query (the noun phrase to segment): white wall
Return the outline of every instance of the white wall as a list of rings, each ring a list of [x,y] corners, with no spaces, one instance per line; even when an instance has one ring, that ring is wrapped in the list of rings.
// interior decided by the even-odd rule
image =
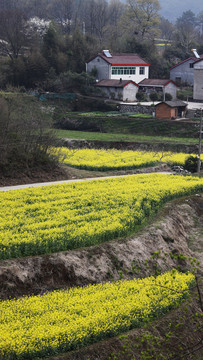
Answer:
[[[140,68],[138,65],[136,68],[136,74],[126,74],[110,75],[110,78],[113,79],[119,80],[121,78],[123,80],[131,80],[135,82],[136,83],[138,83],[146,78],[149,78],[149,66],[145,66],[145,74],[141,75],[139,73]]]
[[[174,84],[170,82],[171,83],[168,83],[165,87],[165,93],[168,93],[172,95],[173,100],[175,100],[177,97],[177,88]]]
[[[136,101],[136,95],[138,91],[139,88],[131,83],[127,85],[123,88],[123,101]]]

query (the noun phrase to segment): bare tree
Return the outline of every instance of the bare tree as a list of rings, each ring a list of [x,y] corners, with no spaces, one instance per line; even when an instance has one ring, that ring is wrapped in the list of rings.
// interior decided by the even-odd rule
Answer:
[[[22,11],[17,9],[7,10],[0,13],[1,22],[0,23],[0,49],[3,54],[9,56],[12,60],[17,59],[24,46],[26,45],[26,30],[27,24],[26,20],[27,20],[25,15]]]
[[[120,21],[125,9],[125,5],[119,0],[111,0],[108,7],[108,17],[107,36],[108,42],[112,51],[117,51],[118,47],[118,43],[120,39],[122,36],[122,30],[120,25]]]
[[[48,158],[47,151],[54,143],[53,131],[50,127],[51,115],[43,110],[34,98],[33,99],[28,96],[24,97],[15,95],[15,97],[0,98],[0,170],[7,172],[9,170],[15,169],[16,164],[27,169],[31,168],[34,166],[42,164]]]
[[[190,9],[189,11],[183,12],[182,16],[177,19],[176,25],[177,31],[176,35],[177,39],[177,42],[185,52],[186,54],[190,54],[191,52],[191,48],[195,46],[196,46],[197,38],[198,34],[196,26],[196,20],[195,15]]]
[[[70,33],[71,28],[71,24],[73,20],[74,10],[75,5],[74,4],[74,0],[63,0],[57,1],[59,0],[53,0],[50,5],[49,8],[50,14],[52,18],[58,22],[66,33]]]

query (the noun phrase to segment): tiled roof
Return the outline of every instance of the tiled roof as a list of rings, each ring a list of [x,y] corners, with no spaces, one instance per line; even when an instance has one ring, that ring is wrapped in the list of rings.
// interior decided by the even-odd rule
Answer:
[[[176,85],[172,80],[168,79],[145,79],[140,82],[139,81],[139,86],[154,86],[161,87],[165,86],[169,83],[171,82],[175,84],[173,85]]]
[[[143,59],[138,55],[133,53],[123,53],[117,54],[119,53],[111,54],[111,57],[107,57],[103,52],[100,53],[95,56],[99,56],[103,59],[108,63],[112,65],[122,66],[126,65],[127,66],[133,65],[132,66],[138,65],[136,66],[147,66],[151,65],[149,64]],[[96,57],[92,57],[88,62],[94,59]]]
[[[200,60],[203,59],[203,54],[201,54],[200,57],[200,59],[199,59],[194,56],[192,56],[178,63],[170,68],[170,70],[184,63],[185,62],[190,61],[188,60],[193,60],[195,62]]]
[[[129,84],[129,83],[133,83],[134,85],[138,87],[139,85],[136,84],[136,83],[131,80],[120,80],[108,79],[104,79],[102,80],[97,83],[96,82],[96,86],[109,87],[118,87],[122,88]]]
[[[161,102],[155,105],[156,106],[157,106],[164,103],[165,104],[169,105],[168,106],[173,108],[174,107],[186,107],[187,105],[188,104],[180,100],[176,100],[178,101],[169,101]]]
[[[195,64],[203,60],[203,55],[201,55],[199,59],[195,59],[197,60],[193,63]]]

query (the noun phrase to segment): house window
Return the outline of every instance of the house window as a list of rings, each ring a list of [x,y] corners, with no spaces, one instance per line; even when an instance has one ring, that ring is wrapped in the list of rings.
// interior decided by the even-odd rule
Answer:
[[[189,66],[191,68],[193,68],[193,63],[190,63]]]
[[[139,70],[139,74],[142,75],[146,74],[145,73],[145,67],[141,66]]]
[[[181,77],[177,77],[176,76],[175,81],[177,85],[181,84]]]
[[[136,74],[136,67],[132,67],[122,66],[118,67],[120,66],[112,66],[112,75],[124,75],[122,74],[128,75],[132,75]]]

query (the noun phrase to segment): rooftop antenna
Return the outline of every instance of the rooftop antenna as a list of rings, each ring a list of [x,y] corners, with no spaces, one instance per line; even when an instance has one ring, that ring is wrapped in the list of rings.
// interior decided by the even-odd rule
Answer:
[[[196,49],[191,49],[193,52],[196,58],[200,58],[199,54],[198,54]]]

